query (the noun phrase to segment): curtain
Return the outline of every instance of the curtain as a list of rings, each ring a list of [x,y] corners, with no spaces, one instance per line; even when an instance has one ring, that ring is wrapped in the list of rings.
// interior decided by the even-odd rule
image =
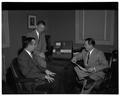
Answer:
[[[9,35],[9,25],[8,16],[8,12],[9,11],[6,10],[2,11],[2,48],[5,48],[10,46]]]

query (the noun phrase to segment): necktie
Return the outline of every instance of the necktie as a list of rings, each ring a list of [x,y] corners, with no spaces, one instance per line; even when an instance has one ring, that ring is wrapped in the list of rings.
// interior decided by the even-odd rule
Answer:
[[[88,64],[90,53],[91,52],[88,52],[87,57],[87,64]]]

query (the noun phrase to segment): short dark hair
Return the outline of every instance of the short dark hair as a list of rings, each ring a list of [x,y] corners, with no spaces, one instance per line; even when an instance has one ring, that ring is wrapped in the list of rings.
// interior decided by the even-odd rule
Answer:
[[[37,23],[37,26],[41,24],[45,26],[46,25],[44,21],[43,20],[39,20]]]
[[[86,38],[85,41],[88,41],[88,44],[91,45],[95,46],[95,40],[92,38]]]
[[[24,44],[24,48],[28,47],[29,44],[33,44],[32,43],[33,38],[35,41],[35,38],[33,37],[26,37],[24,41],[23,40]]]

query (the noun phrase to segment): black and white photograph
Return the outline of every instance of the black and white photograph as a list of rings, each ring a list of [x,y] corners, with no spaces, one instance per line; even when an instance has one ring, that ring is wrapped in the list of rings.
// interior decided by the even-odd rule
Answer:
[[[119,72],[118,53],[119,49],[118,38],[119,40],[118,28],[119,18],[118,20],[119,6],[119,2],[114,2],[1,2],[2,7],[1,12],[1,18],[2,16],[1,24],[2,30],[1,34],[2,40],[2,51],[1,68],[2,72],[1,81],[2,95],[15,94],[64,94],[101,94],[113,94],[115,95],[119,94]]]

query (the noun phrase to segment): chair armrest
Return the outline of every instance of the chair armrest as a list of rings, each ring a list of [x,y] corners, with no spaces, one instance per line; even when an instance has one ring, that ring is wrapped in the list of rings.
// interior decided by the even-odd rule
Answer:
[[[19,79],[19,78],[15,80],[18,82],[24,83],[27,82],[36,82],[40,80],[41,79],[35,78],[27,78]]]
[[[23,79],[20,79],[19,82],[35,82],[35,79],[37,78],[27,78]]]

